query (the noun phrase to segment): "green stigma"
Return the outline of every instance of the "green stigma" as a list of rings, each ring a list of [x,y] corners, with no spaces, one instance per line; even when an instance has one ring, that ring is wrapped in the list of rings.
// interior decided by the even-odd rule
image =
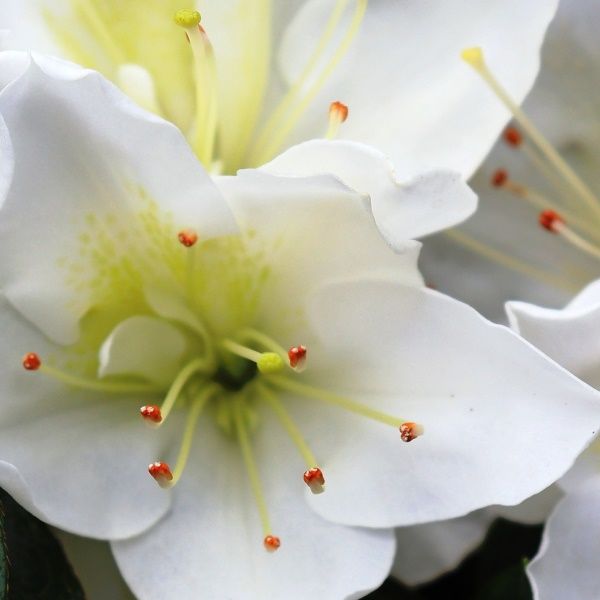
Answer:
[[[273,374],[278,372],[282,370],[284,366],[284,362],[282,358],[277,354],[272,352],[264,352],[260,357],[257,362],[257,367],[259,371],[263,374]]]
[[[176,12],[174,17],[175,23],[182,27],[187,28],[193,27],[198,25],[201,21],[201,15],[199,11],[191,9],[181,9]]]

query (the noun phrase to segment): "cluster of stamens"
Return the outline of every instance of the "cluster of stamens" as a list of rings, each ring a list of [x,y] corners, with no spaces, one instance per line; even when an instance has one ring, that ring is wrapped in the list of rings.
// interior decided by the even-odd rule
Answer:
[[[211,351],[210,355],[193,358],[182,367],[165,393],[162,404],[149,403],[140,407],[139,414],[145,423],[154,428],[163,427],[177,404],[188,412],[180,448],[174,468],[166,461],[158,460],[148,465],[148,472],[161,488],[175,487],[181,477],[187,463],[199,418],[207,404],[226,395],[228,399],[226,405],[231,412],[231,423],[236,434],[260,515],[264,532],[264,547],[271,552],[280,547],[280,539],[272,534],[266,503],[251,445],[247,419],[248,399],[254,397],[270,408],[304,460],[306,467],[302,477],[305,484],[314,495],[325,491],[325,476],[315,456],[278,396],[281,391],[327,403],[398,429],[402,441],[409,442],[423,434],[423,427],[416,423],[397,418],[345,397],[307,384],[284,374],[285,368],[300,374],[306,367],[308,351],[305,345],[292,346],[287,351],[271,338],[257,330],[248,328],[240,331],[236,339],[219,339],[217,352]],[[38,354],[31,352],[22,357],[22,365],[26,371],[39,371],[71,387],[115,394],[140,393],[162,393],[155,385],[79,377],[43,363]],[[255,364],[255,372],[232,391],[227,391],[217,375],[227,362],[220,366],[212,359],[219,354],[236,360]],[[202,249],[195,246],[199,238],[195,231],[188,229],[179,232],[177,239],[187,252],[194,253]]]
[[[251,142],[245,149],[240,150],[236,160],[244,159],[245,164],[256,165],[269,161],[279,150],[347,52],[359,29],[369,0],[358,0],[354,14],[346,32],[332,56],[320,68],[320,60],[335,36],[335,31],[343,21],[344,3],[339,3],[334,10],[318,43],[298,79],[289,89],[260,130],[254,132],[249,140],[239,140],[243,144]],[[213,49],[206,29],[201,25],[202,15],[194,9],[181,9],[175,13],[174,22],[184,29],[186,37],[192,50],[196,88],[196,123],[190,141],[201,161],[209,168],[216,164],[215,153],[219,131],[219,110],[217,89],[216,68]],[[337,136],[340,126],[348,117],[348,106],[339,101],[333,101],[329,108],[329,122],[324,137],[331,140]]]
[[[576,248],[600,260],[600,246],[593,240],[597,239],[597,228],[593,222],[600,220],[600,200],[536,127],[500,84],[487,65],[481,48],[470,48],[463,51],[461,56],[482,78],[499,99],[510,111],[520,129],[512,125],[505,129],[502,139],[510,148],[520,151],[552,184],[554,190],[563,194],[567,200],[561,208],[559,199],[550,199],[534,188],[514,180],[504,168],[498,169],[491,175],[490,184],[528,202],[537,210],[537,221],[544,230],[557,235]],[[483,254],[491,259],[526,273],[538,274],[534,268],[520,266],[518,262],[496,250],[491,249],[461,233],[456,233],[451,236],[466,246]],[[579,200],[581,205],[572,211],[572,200]],[[579,215],[582,210],[590,212],[586,219]]]

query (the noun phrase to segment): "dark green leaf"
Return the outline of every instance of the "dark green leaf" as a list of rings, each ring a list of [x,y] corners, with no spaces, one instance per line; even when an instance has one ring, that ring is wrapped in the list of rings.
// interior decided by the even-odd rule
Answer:
[[[25,511],[7,494],[0,489],[0,504],[2,508],[0,515],[0,600],[84,600],[85,595],[59,543],[46,525]]]

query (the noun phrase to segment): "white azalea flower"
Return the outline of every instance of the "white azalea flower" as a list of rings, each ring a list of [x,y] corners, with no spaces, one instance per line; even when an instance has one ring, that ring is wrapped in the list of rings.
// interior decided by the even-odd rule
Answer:
[[[472,304],[490,317],[500,321],[504,316],[502,304],[506,299],[516,298],[549,306],[561,306],[581,287],[599,276],[600,169],[598,162],[600,143],[600,123],[596,98],[600,80],[600,55],[595,24],[600,16],[599,3],[587,0],[572,2],[565,0],[549,30],[543,49],[540,76],[523,110],[550,145],[541,151],[532,134],[517,121],[514,125],[523,142],[515,146],[515,130],[507,130],[509,143],[503,138],[472,182],[481,199],[478,214],[459,230],[431,241],[426,248],[422,262],[427,279],[440,289]],[[540,213],[548,209],[555,211],[563,220],[545,221],[547,229],[539,226]],[[492,57],[487,57],[488,66],[503,85],[504,79]],[[491,180],[495,178],[502,186],[494,187]],[[554,148],[560,152],[560,157],[553,156]]]
[[[557,506],[547,523],[541,548],[535,560],[528,566],[528,573],[537,599],[546,600],[567,598],[580,599],[596,598],[600,590],[599,564],[598,560],[600,521],[597,516],[600,505],[600,479],[598,467],[600,459],[600,441],[596,440],[581,456],[570,471],[559,482],[567,495]],[[510,320],[515,330],[572,372],[594,387],[600,387],[600,371],[598,335],[600,331],[600,279],[586,286],[564,309],[556,310],[520,302],[510,302],[507,307]]]
[[[61,62],[9,53],[0,56],[3,89],[0,93],[2,171],[0,225],[2,349],[0,483],[27,507],[50,523],[81,535],[112,540],[115,557],[132,591],[140,598],[308,598],[356,598],[377,586],[390,570],[395,545],[393,527],[454,517],[492,503],[515,504],[548,485],[568,468],[594,429],[600,411],[595,394],[506,329],[488,323],[468,307],[423,287],[415,264],[420,245],[407,238],[436,230],[473,211],[474,196],[455,176],[437,171],[405,185],[396,182],[385,159],[370,148],[345,142],[311,142],[292,149],[261,169],[211,179],[196,161],[176,127],[137,108],[99,75]]]
[[[0,28],[11,29],[10,47],[45,51],[99,70],[141,104],[177,124],[186,133],[199,158],[211,169],[233,174],[239,167],[259,166],[293,143],[314,137],[335,136],[373,144],[391,156],[402,177],[412,177],[426,168],[449,168],[469,177],[489,149],[508,115],[457,59],[462,47],[484,45],[512,93],[520,100],[528,91],[538,70],[538,51],[546,28],[555,10],[557,0],[522,1],[518,0],[440,0],[426,5],[420,0],[285,0],[207,0],[197,3],[202,15],[201,30],[180,14],[192,43],[188,45],[172,20],[182,0],[108,0],[3,0]]]

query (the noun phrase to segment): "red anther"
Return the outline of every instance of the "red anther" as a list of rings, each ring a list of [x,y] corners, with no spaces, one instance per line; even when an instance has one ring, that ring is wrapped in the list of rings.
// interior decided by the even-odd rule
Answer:
[[[501,187],[505,184],[508,179],[508,172],[504,169],[498,169],[493,173],[491,180],[491,184],[495,187]]]
[[[303,476],[304,482],[308,485],[311,490],[313,494],[318,494],[323,492],[324,488],[325,480],[321,469],[317,467],[313,467],[306,471]]]
[[[523,137],[520,131],[514,127],[509,126],[505,130],[503,136],[505,142],[509,145],[516,147],[520,146],[523,140]]]
[[[27,370],[31,371],[35,371],[39,369],[41,365],[41,360],[36,353],[29,353],[24,356],[22,361],[23,367]]]
[[[348,106],[343,103],[339,101],[335,101],[330,104],[329,114],[331,119],[332,117],[340,123],[345,122],[348,117],[349,111]]]
[[[198,240],[198,235],[194,230],[190,229],[186,229],[178,232],[178,239],[181,244],[186,247],[192,247]]]
[[[563,218],[556,211],[549,209],[542,211],[539,215],[538,220],[540,225],[545,229],[553,233],[557,233],[559,225],[565,222]]]
[[[271,535],[267,535],[264,539],[264,546],[267,551],[272,552],[276,551],[281,545],[280,539],[276,536]]]
[[[400,433],[402,441],[407,442],[412,441],[423,434],[424,430],[423,426],[417,423],[413,422],[404,422],[399,428]]]
[[[302,345],[291,347],[288,351],[288,356],[290,367],[298,371],[303,370],[305,366],[307,358],[307,348]]]
[[[162,415],[160,407],[153,405],[145,405],[140,408],[140,413],[143,418],[150,423],[157,424],[162,422]]]
[[[170,487],[173,477],[171,470],[168,464],[164,462],[154,462],[149,465],[148,471],[152,477],[156,480],[159,485],[164,488]]]

